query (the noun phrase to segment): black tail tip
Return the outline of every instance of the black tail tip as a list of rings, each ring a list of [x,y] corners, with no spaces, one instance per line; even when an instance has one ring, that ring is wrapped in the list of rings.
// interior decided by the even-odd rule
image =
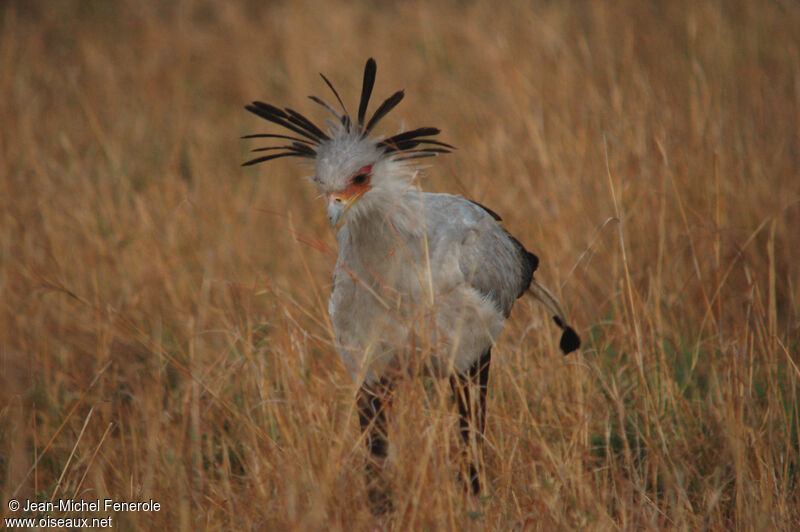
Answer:
[[[560,341],[559,346],[563,353],[566,355],[578,349],[581,344],[580,338],[576,332],[569,326],[565,326]]]

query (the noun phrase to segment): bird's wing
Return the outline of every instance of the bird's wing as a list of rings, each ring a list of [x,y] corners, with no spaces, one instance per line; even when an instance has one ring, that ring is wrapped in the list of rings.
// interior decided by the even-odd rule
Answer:
[[[459,271],[464,280],[485,298],[492,301],[503,315],[508,316],[515,300],[528,289],[534,271],[539,260],[497,223],[498,216],[481,205],[457,196],[441,194],[426,194],[425,202],[430,221],[429,232],[434,238],[433,248],[457,254]]]

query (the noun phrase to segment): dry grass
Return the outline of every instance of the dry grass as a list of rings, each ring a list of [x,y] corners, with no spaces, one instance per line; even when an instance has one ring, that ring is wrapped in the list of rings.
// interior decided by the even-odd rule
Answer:
[[[0,516],[11,498],[159,500],[160,513],[114,513],[118,529],[183,529],[357,530],[370,526],[361,474],[362,453],[352,401],[354,389],[332,349],[326,309],[335,245],[321,201],[290,162],[241,170],[246,146],[237,136],[266,128],[241,108],[254,98],[310,110],[305,94],[324,92],[319,70],[335,80],[349,103],[356,99],[363,62],[370,54],[378,59],[377,97],[404,86],[408,98],[383,128],[436,124],[460,151],[436,161],[425,177],[425,189],[464,193],[502,214],[507,227],[542,258],[539,276],[560,290],[586,342],[581,353],[562,358],[554,344],[558,336],[539,308],[520,301],[498,344],[490,381],[488,440],[491,491],[477,511],[470,511],[454,477],[455,419],[434,380],[403,383],[391,424],[397,512],[385,526],[393,530],[790,529],[800,520],[800,370],[800,9],[795,2],[538,2],[526,7],[494,7],[488,2],[380,3],[366,9],[356,2],[246,3],[68,0],[4,2],[0,17]]]

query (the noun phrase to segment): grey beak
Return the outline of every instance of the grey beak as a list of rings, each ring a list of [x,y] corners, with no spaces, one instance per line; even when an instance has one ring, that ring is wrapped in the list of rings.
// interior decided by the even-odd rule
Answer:
[[[338,200],[331,200],[328,204],[328,216],[331,226],[335,228],[341,216],[345,209],[346,204]]]

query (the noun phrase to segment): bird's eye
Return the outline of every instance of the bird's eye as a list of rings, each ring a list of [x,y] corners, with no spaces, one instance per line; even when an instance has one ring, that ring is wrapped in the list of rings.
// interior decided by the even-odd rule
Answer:
[[[359,169],[352,178],[351,183],[355,185],[362,185],[368,182],[371,173],[372,167],[370,164]]]

